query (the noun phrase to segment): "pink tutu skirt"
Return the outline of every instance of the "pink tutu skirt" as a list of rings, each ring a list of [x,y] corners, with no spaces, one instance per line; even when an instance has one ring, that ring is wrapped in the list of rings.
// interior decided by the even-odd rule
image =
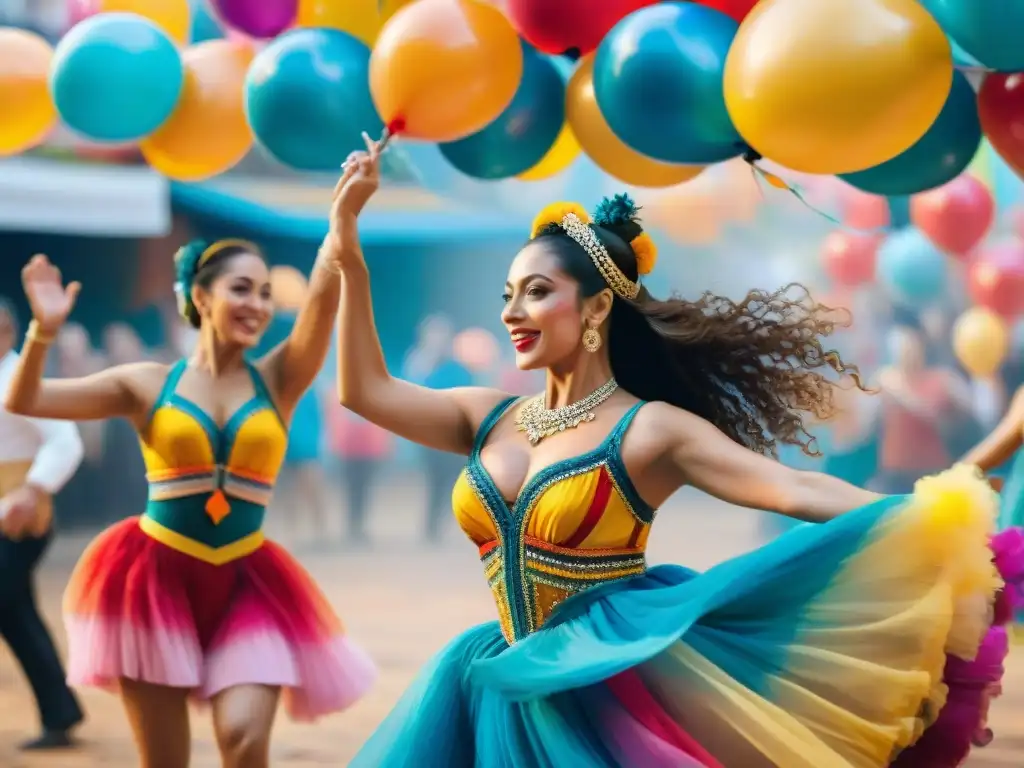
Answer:
[[[64,612],[69,645],[68,678],[71,685],[117,688],[122,678],[191,690],[196,699],[205,700],[234,685],[257,684],[282,687],[285,709],[294,720],[310,720],[348,707],[364,695],[376,678],[376,669],[369,657],[346,636],[342,623],[308,573],[279,546],[269,541],[252,554],[222,565],[213,565],[163,545],[140,530],[138,518],[131,518],[109,528],[92,543],[78,563],[65,593]]]

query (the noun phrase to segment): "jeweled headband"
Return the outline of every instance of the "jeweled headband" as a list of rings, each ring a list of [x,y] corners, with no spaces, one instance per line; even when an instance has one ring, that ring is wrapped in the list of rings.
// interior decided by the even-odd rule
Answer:
[[[591,218],[580,204],[562,202],[549,205],[535,218],[530,237],[536,237],[553,224],[558,226],[584,249],[611,290],[623,299],[635,300],[639,294],[640,284],[630,279],[615,263],[591,226]],[[646,233],[641,233],[629,243],[635,254],[639,274],[648,274],[653,267],[657,253],[656,246]],[[637,209],[628,201],[634,214]]]

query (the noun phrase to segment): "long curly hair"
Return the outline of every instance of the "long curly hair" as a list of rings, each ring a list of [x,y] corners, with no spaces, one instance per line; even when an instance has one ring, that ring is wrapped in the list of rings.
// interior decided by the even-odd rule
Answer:
[[[856,366],[845,363],[838,352],[824,343],[837,328],[849,325],[849,313],[815,302],[805,287],[795,283],[774,291],[752,290],[739,302],[707,291],[695,301],[676,296],[659,301],[642,286],[635,301],[615,296],[609,322],[609,353],[612,370],[621,387],[642,400],[667,402],[708,420],[736,442],[762,454],[777,456],[777,443],[799,445],[807,455],[820,455],[809,427],[809,416],[820,422],[835,415],[834,390],[845,377],[867,392]],[[614,262],[632,280],[638,280],[637,258],[630,243],[643,232],[637,209],[625,195],[603,202],[590,225]],[[558,226],[552,224],[533,238],[552,248],[564,270],[579,282],[581,298],[589,297],[608,287],[586,251]]]

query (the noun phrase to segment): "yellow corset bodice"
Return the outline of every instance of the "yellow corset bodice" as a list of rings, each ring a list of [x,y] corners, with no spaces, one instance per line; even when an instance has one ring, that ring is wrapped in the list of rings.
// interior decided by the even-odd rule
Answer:
[[[510,644],[538,629],[562,600],[597,584],[638,575],[646,569],[645,549],[655,511],[641,500],[623,466],[620,452],[621,440],[642,402],[632,408],[597,449],[547,467],[527,482],[514,504],[505,502],[480,460],[480,451],[489,432],[516,399],[503,402],[481,426],[468,464],[453,489],[453,508],[458,524],[479,549],[486,576],[497,605],[501,629]]]
[[[149,502],[139,524],[145,532],[174,549],[218,565],[251,553],[263,543],[262,523],[287,447],[287,431],[256,368],[249,364],[255,392],[253,397],[235,412],[223,426],[216,424],[208,414],[175,391],[186,365],[183,360],[173,368],[140,439],[149,485]]]

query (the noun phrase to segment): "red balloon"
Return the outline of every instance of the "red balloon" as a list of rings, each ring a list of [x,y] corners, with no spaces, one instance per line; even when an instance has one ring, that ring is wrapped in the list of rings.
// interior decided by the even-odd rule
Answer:
[[[866,193],[848,186],[844,192],[843,213],[842,217],[845,224],[851,228],[869,231],[884,229],[889,226],[891,218],[889,204],[885,197]]]
[[[873,281],[875,275],[876,257],[879,241],[877,236],[858,234],[840,229],[829,234],[823,242],[822,251],[823,268],[834,283],[840,287],[851,288]]]
[[[575,50],[582,56],[595,50],[605,35],[624,17],[641,8],[654,4],[659,0],[508,0],[507,5],[508,16],[519,33],[526,41],[542,52],[557,55]]]
[[[983,131],[996,151],[1003,159],[1019,176],[1024,177],[1024,76],[1016,74],[993,73],[986,76],[979,91],[978,98],[979,115]]]
[[[991,192],[983,183],[972,176],[964,174],[943,186],[912,196],[910,208],[911,220],[939,249],[958,257],[964,257],[981,242],[992,225],[995,215],[995,203]]]
[[[758,2],[758,0],[695,0],[699,4],[717,10],[731,17],[738,22],[742,22]]]
[[[968,284],[969,294],[975,303],[1005,317],[1014,318],[1024,313],[1024,244],[1013,242],[1007,242],[985,250],[972,259],[968,271]]]

